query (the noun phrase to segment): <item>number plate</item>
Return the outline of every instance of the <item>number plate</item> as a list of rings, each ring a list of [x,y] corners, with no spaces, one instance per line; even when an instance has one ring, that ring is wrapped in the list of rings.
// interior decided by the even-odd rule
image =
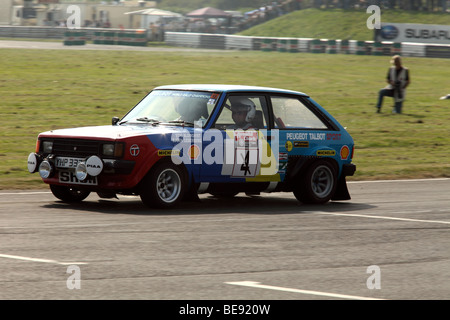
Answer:
[[[77,164],[85,159],[81,158],[63,157],[57,157],[55,163],[57,168],[76,168]]]
[[[78,180],[75,173],[74,172],[66,171],[60,171],[59,174],[59,182],[62,183],[70,184],[85,185],[98,185],[97,177],[88,177],[86,180],[82,181]]]

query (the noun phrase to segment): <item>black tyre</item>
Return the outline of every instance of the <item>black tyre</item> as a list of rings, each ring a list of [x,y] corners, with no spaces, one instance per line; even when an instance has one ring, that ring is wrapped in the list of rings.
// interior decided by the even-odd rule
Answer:
[[[65,202],[69,203],[80,202],[82,201],[88,197],[90,193],[90,191],[83,190],[71,187],[66,186],[54,185],[50,185],[50,189],[54,196],[59,199]]]
[[[294,195],[300,202],[311,204],[321,204],[329,201],[335,193],[337,184],[337,169],[330,161],[320,160],[313,163],[299,179],[298,184],[294,189]]]
[[[154,208],[166,208],[174,206],[180,201],[181,201],[184,195],[186,187],[185,176],[183,169],[170,162],[163,162],[158,164],[149,172],[140,185],[140,197],[143,203],[148,206]]]

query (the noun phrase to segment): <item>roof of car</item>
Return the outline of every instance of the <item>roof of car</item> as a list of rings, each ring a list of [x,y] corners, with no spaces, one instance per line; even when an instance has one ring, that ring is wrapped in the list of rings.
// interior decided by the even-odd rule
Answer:
[[[168,85],[160,86],[153,89],[156,90],[170,89],[175,90],[187,90],[206,91],[210,91],[233,92],[244,92],[248,91],[257,92],[265,92],[280,93],[295,94],[299,95],[308,96],[306,94],[301,92],[290,90],[269,87],[253,86],[240,85],[218,84],[181,84],[177,85]]]

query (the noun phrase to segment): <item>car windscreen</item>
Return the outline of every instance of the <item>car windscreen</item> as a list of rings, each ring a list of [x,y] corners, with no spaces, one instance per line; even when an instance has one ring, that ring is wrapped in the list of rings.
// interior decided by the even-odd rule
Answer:
[[[154,90],[135,106],[121,121],[121,123],[142,122],[168,124],[188,124],[203,127],[207,121],[218,100],[219,94],[215,93],[198,91],[170,90]]]

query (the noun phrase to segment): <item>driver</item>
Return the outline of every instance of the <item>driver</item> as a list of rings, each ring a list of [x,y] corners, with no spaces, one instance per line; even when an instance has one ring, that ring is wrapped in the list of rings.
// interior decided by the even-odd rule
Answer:
[[[188,99],[184,99],[174,108],[180,115],[179,120],[183,120],[192,123],[202,118],[202,117],[206,119],[209,117],[206,102],[204,99],[195,99],[192,98]]]
[[[253,128],[252,121],[254,119],[256,112],[256,108],[254,103],[250,99],[242,97],[231,97],[230,100],[231,106],[230,108],[232,112],[232,119],[236,123],[228,128],[231,129],[241,129],[245,130]]]

